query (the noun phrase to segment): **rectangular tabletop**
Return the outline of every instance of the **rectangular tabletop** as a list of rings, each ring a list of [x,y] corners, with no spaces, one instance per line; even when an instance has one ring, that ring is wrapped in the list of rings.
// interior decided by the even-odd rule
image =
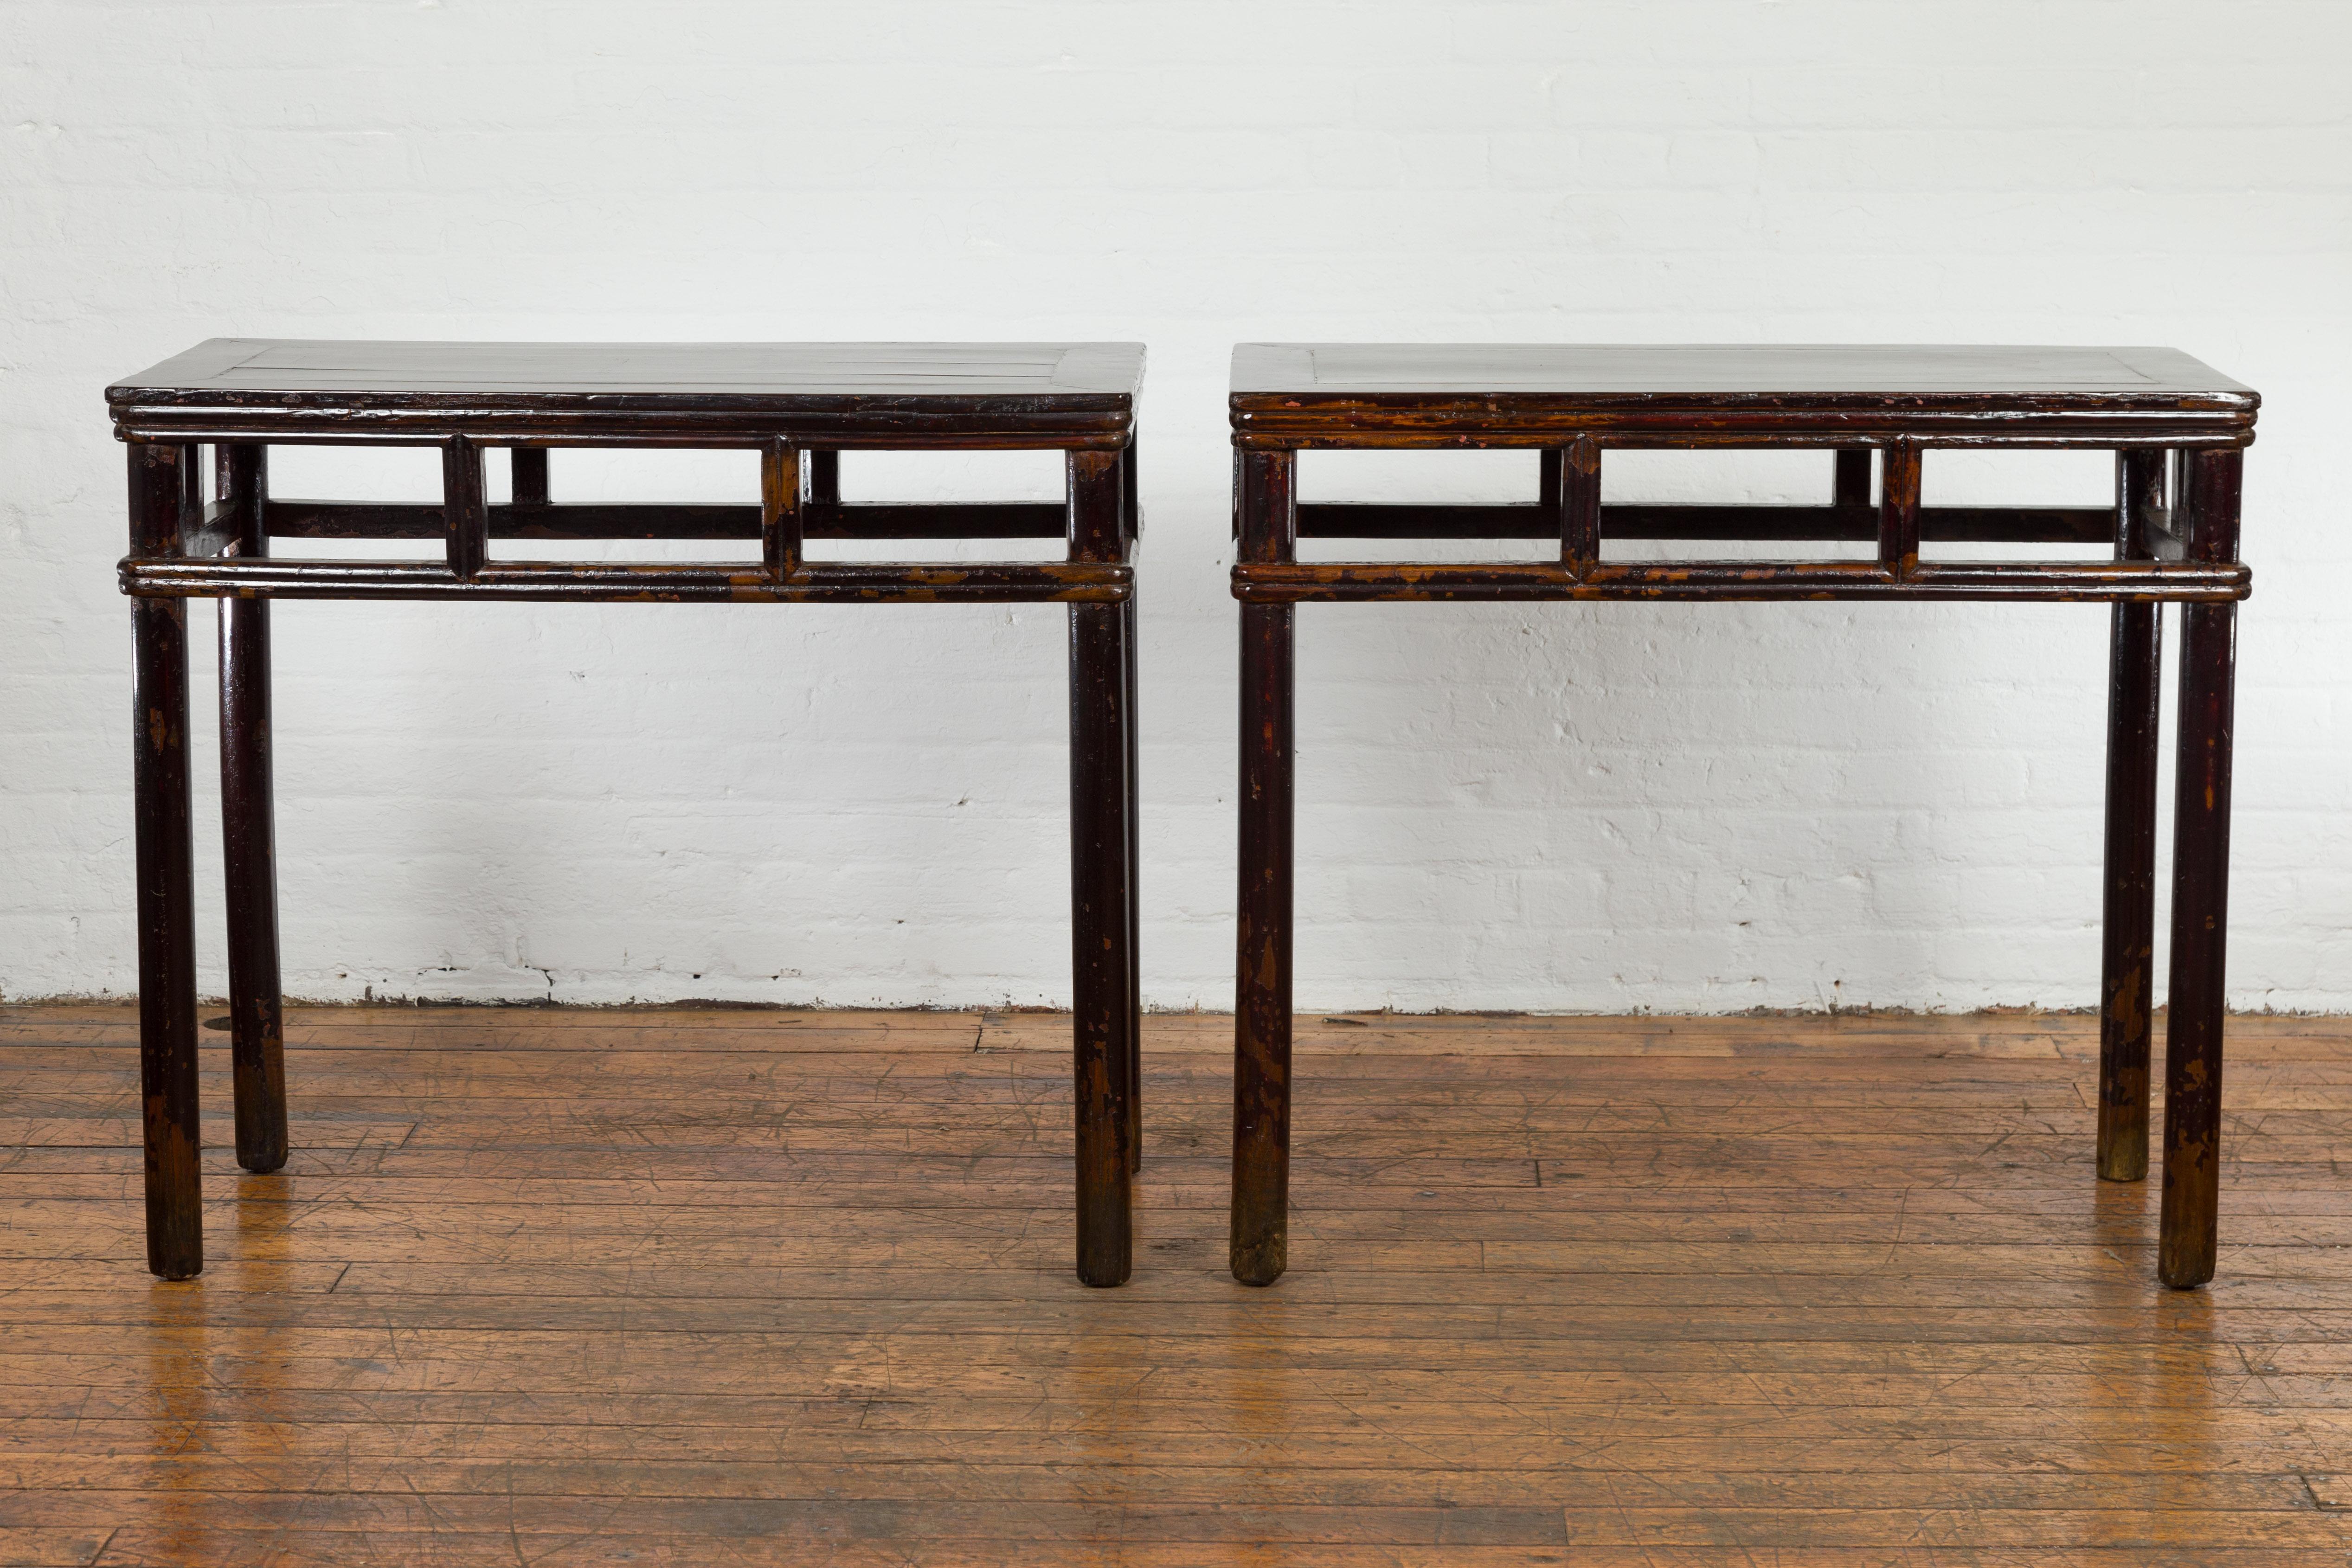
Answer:
[[[1545,445],[1585,432],[1636,444],[1735,442],[1838,444],[1911,436],[1963,444],[1999,442],[2242,445],[2250,441],[2259,398],[2252,390],[2174,349],[1951,345],[1771,345],[1306,344],[1244,343],[1233,353],[1231,409],[1237,442],[1245,446],[1391,445]]]
[[[119,433],[136,439],[432,439],[460,434],[485,439],[546,438],[707,445],[749,437],[803,437],[832,446],[1013,445],[1118,447],[1129,440],[1144,354],[1139,343],[533,343],[214,339],[107,389]]]

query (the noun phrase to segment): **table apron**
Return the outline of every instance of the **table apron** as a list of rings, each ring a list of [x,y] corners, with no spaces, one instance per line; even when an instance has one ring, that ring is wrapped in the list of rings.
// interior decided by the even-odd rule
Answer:
[[[1542,449],[1566,447],[1580,436],[1591,436],[1607,449],[1791,448],[1809,449],[1872,447],[1909,439],[1929,448],[2031,447],[2034,448],[2243,447],[2253,442],[2251,422],[2202,416],[2166,417],[2142,415],[2102,418],[2007,417],[1979,414],[1889,417],[1823,416],[1796,422],[1780,412],[1749,420],[1714,415],[1683,423],[1611,415],[1423,416],[1380,409],[1354,417],[1320,411],[1286,416],[1235,412],[1231,440],[1237,448],[1261,450],[1457,448],[1461,449]]]
[[[1977,563],[1923,564],[1898,575],[1873,563],[1688,562],[1653,563],[1595,563],[1580,573],[1562,563],[1237,563],[1233,570],[1233,595],[1246,604],[1406,601],[1484,602],[1556,600],[1922,600],[2224,603],[2246,598],[2251,592],[2251,570],[2242,563]]]
[[[1132,408],[950,416],[869,409],[832,415],[728,411],[643,413],[614,409],[561,412],[545,409],[390,410],[344,405],[282,408],[132,405],[115,409],[117,437],[132,442],[332,445],[436,445],[460,436],[488,445],[514,444],[625,447],[747,448],[777,440],[821,450],[991,449],[1121,449],[1132,444]]]
[[[1790,504],[1608,504],[1598,509],[1601,539],[1772,542],[1870,541],[1879,537],[1880,513],[1876,504],[1846,507]],[[1442,504],[1315,502],[1297,506],[1297,534],[1300,539],[1558,539],[1562,521],[1556,510],[1535,503]],[[1922,507],[1918,510],[1920,538],[1935,542],[2112,544],[2115,530],[2114,507]]]
[[[462,579],[439,562],[363,563],[232,557],[125,559],[119,566],[122,591],[136,597],[199,597],[432,600],[476,599],[541,602],[864,603],[1121,603],[1132,595],[1133,567],[1114,563],[812,563],[780,576],[755,563],[489,563]]]
[[[755,540],[761,538],[762,508],[750,503],[491,503],[486,507],[488,537],[551,540]],[[800,509],[803,539],[851,541],[1064,538],[1069,526],[1066,502],[839,503],[804,501]],[[274,538],[440,539],[446,534],[446,510],[434,503],[373,503],[274,498],[264,502],[264,531]]]

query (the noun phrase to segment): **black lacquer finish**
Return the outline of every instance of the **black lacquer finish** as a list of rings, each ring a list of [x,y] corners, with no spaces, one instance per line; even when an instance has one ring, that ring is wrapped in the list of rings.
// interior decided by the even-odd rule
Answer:
[[[2148,1168],[2149,1069],[2154,991],[2153,962],[2162,626],[2159,604],[2117,602],[2111,610],[2101,1003],[2101,1043],[2096,1159],[2101,1178],[2126,1182],[2144,1180]],[[2115,550],[2118,560],[2147,560],[2164,510],[2163,453],[2137,450],[2118,454]]]
[[[1131,1268],[1131,1182],[1139,1144],[1139,952],[1137,934],[1133,419],[1143,355],[1134,344],[446,344],[215,340],[108,390],[118,435],[131,445],[131,552],[119,569],[133,617],[142,1026],[150,1267],[162,1278],[190,1279],[202,1269],[185,614],[191,596],[221,600],[223,800],[237,1155],[247,1170],[274,1171],[289,1158],[271,774],[269,603],[272,598],[782,603],[1044,603],[1069,605],[1076,1094],[1076,1268],[1088,1285],[1121,1284]],[[1069,455],[1067,504],[843,504],[838,454],[894,447],[1059,449]],[[551,448],[583,446],[745,448],[760,454],[761,495],[741,505],[566,505],[552,499]],[[270,498],[265,452],[270,443],[425,445],[439,449],[444,498],[422,507]],[[499,562],[489,545],[505,538],[758,540],[759,561],[718,563]],[[836,563],[806,560],[806,540],[1055,538],[1068,542],[1063,562]],[[308,561],[270,554],[271,539],[439,539],[441,561]],[[509,448],[511,500],[491,503],[485,471],[490,447]],[[197,461],[205,445],[217,451],[218,500],[201,494]]]
[[[1298,603],[1575,601],[2086,601],[2112,605],[2098,1173],[2114,1181],[2143,1178],[2147,1166],[2160,607],[2178,602],[2183,617],[2160,1279],[2177,1287],[2210,1279],[2215,1259],[2234,623],[2252,578],[2238,556],[2239,480],[2259,401],[2253,392],[2174,350],[2138,348],[1243,344],[1234,353],[1231,397],[1242,630],[1239,924],[1231,1268],[1244,1283],[1270,1284],[1286,1266],[1294,792],[1292,616]],[[1441,447],[1532,448],[1539,454],[1538,494],[1528,503],[1475,506],[1297,503],[1295,466],[1302,449]],[[1600,480],[1609,449],[1813,447],[1832,454],[1826,505],[1603,505]],[[1939,447],[2106,447],[2118,453],[2118,495],[2113,508],[1925,506],[1921,476]],[[1291,542],[1297,538],[1559,539],[1559,560],[1535,563],[1297,562]],[[1600,547],[1607,539],[1871,542],[1868,560],[1607,561]],[[1954,542],[2096,546],[2097,559],[1938,562],[1922,547]],[[2162,478],[2166,452],[2177,452],[2183,479],[2168,509]]]
[[[229,996],[237,1157],[240,1165],[257,1173],[280,1169],[288,1155],[275,851],[269,605],[262,599],[223,599],[219,611],[221,764]],[[244,444],[218,447],[219,498],[236,558],[252,560],[268,553],[261,513],[266,487],[266,449]]]

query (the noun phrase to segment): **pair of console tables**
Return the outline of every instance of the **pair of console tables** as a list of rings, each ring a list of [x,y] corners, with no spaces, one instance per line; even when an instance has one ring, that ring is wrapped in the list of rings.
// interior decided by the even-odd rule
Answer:
[[[237,1158],[248,1170],[276,1169],[287,1150],[271,817],[268,600],[282,598],[1069,603],[1078,1277],[1099,1286],[1127,1279],[1139,1115],[1132,550],[1138,531],[1132,425],[1142,350],[1124,344],[506,345],[213,341],[109,390],[119,436],[130,443],[131,550],[121,575],[133,601],[141,1007],[150,1268],[170,1279],[201,1269],[184,600],[222,600],[222,750]],[[1242,653],[1241,831],[1231,1268],[1244,1283],[1269,1284],[1286,1268],[1291,1031],[1294,608],[1298,602],[1793,599],[2086,601],[2112,605],[2098,1174],[2136,1181],[2147,1173],[2161,604],[2183,605],[2159,1279],[2179,1288],[2210,1279],[2215,1263],[2235,607],[2251,581],[2238,557],[2240,479],[2259,401],[2249,389],[2167,349],[1251,345],[1236,350],[1232,396]],[[1334,447],[1511,447],[1540,452],[1538,498],[1513,507],[1300,504],[1296,454]],[[1604,452],[1645,447],[1801,447],[1834,452],[1831,500],[1818,506],[1612,506],[1600,499]],[[838,452],[910,447],[1047,447],[1066,453],[1066,504],[898,506],[841,501]],[[758,506],[582,505],[550,500],[547,450],[562,446],[756,448],[762,457]],[[2094,508],[1922,506],[1921,467],[1935,447],[2095,447],[2117,453],[2116,503]],[[270,497],[264,448],[285,443],[406,443],[441,449],[444,503],[399,507]],[[497,538],[759,540],[759,561],[668,565],[497,562]],[[878,565],[807,560],[806,540],[1065,538],[1065,562]],[[1558,559],[1521,563],[1298,563],[1297,540],[1557,539]],[[1869,558],[1846,561],[1610,561],[1605,540],[1866,542]],[[273,559],[272,538],[441,539],[440,563]],[[1935,562],[1922,547],[1960,542],[2090,547],[2101,559]],[[513,500],[486,502],[487,448],[511,451]],[[198,452],[214,447],[216,499],[206,500]]]

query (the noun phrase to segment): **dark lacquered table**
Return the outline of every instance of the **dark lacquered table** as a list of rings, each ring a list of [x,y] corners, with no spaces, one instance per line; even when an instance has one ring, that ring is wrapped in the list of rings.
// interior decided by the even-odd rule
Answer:
[[[1244,1283],[1269,1284],[1286,1268],[1292,1016],[1294,606],[1301,603],[1639,600],[2081,601],[2112,605],[2097,1170],[2105,1180],[2143,1180],[2147,1169],[2161,604],[2182,605],[2159,1279],[2177,1288],[2204,1283],[2215,1266],[2235,617],[2251,579],[2239,556],[2241,474],[2260,401],[2252,391],[2177,351],[2151,348],[1244,344],[1234,351],[1231,395],[1242,633],[1239,925],[1231,1268]],[[1304,449],[1529,448],[1540,453],[1539,496],[1516,506],[1300,504],[1296,456]],[[1610,449],[1821,448],[1835,453],[1825,505],[1603,505],[1601,462]],[[2116,500],[2107,507],[1922,507],[1919,475],[1928,450],[1969,447],[2113,449]],[[1559,558],[1532,563],[1298,563],[1298,539],[1559,539]],[[1870,559],[1633,562],[1603,558],[1607,540],[1874,542]],[[1922,546],[1954,542],[2086,546],[2098,559],[1923,560]]]
[[[271,784],[268,603],[276,598],[877,604],[1068,604],[1078,1275],[1091,1285],[1120,1284],[1130,1272],[1130,1173],[1139,1156],[1133,580],[1129,556],[1139,526],[1132,438],[1144,353],[1138,344],[529,344],[213,340],[108,389],[117,435],[129,444],[131,549],[120,578],[133,605],[138,929],[149,1268],[165,1279],[192,1278],[203,1268],[185,605],[194,596],[221,600],[221,724],[233,1079],[238,1163],[254,1172],[278,1169],[288,1152]],[[1065,503],[898,505],[842,502],[837,467],[843,450],[1055,448],[1066,454]],[[740,505],[565,504],[550,500],[550,449],[570,447],[751,448],[761,454],[761,500]],[[268,493],[266,449],[285,444],[429,445],[442,457],[442,504],[391,505],[281,499]],[[698,564],[496,560],[489,542],[499,539],[759,541],[761,558]],[[1066,539],[1063,562],[877,563],[807,560],[804,541]],[[442,561],[297,560],[270,554],[271,541],[312,538],[442,541]],[[509,452],[512,501],[487,502],[485,452]],[[201,448],[216,454],[207,487]]]

